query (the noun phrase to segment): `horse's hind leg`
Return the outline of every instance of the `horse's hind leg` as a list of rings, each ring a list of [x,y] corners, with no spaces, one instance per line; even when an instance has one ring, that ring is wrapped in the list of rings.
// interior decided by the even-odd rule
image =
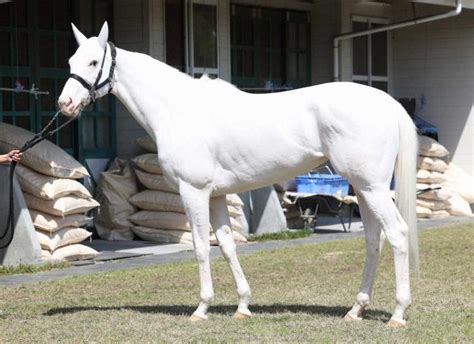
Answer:
[[[191,317],[191,321],[207,320],[207,312],[214,295],[212,283],[209,255],[210,251],[209,232],[210,228],[209,213],[209,202],[210,192],[207,190],[202,190],[195,188],[189,184],[181,181],[179,186],[181,197],[188,219],[191,223],[192,229],[194,249],[199,268],[199,273],[201,290],[200,293],[200,302],[196,310]]]
[[[222,253],[228,263],[234,279],[239,297],[239,305],[234,317],[238,319],[242,319],[251,316],[248,306],[250,301],[251,293],[250,288],[240,264],[236,252],[236,248],[231,229],[231,225],[227,208],[225,195],[220,197],[211,198],[210,205],[210,214],[211,224],[215,232]]]
[[[361,320],[361,317],[365,309],[369,304],[372,293],[373,284],[379,259],[381,244],[381,227],[377,222],[372,211],[371,213],[362,195],[356,191],[360,210],[364,226],[366,247],[366,258],[361,285],[358,294],[356,298],[356,302],[350,311],[346,315],[344,319],[347,321]]]
[[[387,238],[393,249],[396,281],[396,298],[397,304],[394,312],[389,322],[389,326],[394,327],[400,327],[405,325],[404,313],[411,303],[409,272],[408,247],[408,226],[402,218],[391,197],[388,185],[377,184],[365,189],[359,190],[359,193],[364,200],[368,211],[378,227],[382,228]]]

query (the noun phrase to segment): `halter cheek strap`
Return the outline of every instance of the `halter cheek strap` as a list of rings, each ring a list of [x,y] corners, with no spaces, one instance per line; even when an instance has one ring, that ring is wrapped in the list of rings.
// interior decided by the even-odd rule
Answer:
[[[91,101],[95,103],[96,97],[96,91],[102,88],[107,85],[109,85],[109,89],[108,94],[112,91],[113,86],[112,84],[115,66],[116,66],[116,48],[112,42],[107,42],[111,50],[111,56],[112,60],[111,65],[107,79],[100,83],[99,82],[102,76],[103,68],[105,61],[107,49],[107,44],[104,50],[104,53],[99,72],[94,83],[95,84],[91,84],[79,75],[72,73],[68,77],[78,81],[84,88],[88,90]]]

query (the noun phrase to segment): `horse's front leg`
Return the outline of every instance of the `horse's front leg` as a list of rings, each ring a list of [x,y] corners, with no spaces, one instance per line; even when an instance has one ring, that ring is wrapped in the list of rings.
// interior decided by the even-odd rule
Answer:
[[[221,197],[211,198],[210,205],[210,216],[211,224],[218,240],[221,251],[228,263],[236,285],[239,298],[239,305],[237,311],[234,316],[237,319],[244,319],[250,317],[251,313],[248,308],[251,296],[250,288],[240,264],[237,256],[235,243],[233,238],[229,216],[225,196],[219,196]]]
[[[192,227],[193,241],[195,253],[199,268],[200,285],[201,289],[200,294],[200,303],[190,319],[192,321],[196,321],[207,320],[207,312],[214,295],[211,274],[209,255],[210,251],[209,232],[210,228],[209,213],[209,205],[210,191],[207,189],[199,189],[181,180],[179,186],[180,195],[189,221]]]

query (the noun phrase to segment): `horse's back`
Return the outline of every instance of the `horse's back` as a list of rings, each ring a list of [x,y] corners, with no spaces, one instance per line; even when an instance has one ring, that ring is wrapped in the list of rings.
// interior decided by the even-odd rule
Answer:
[[[353,83],[339,82],[319,85],[279,94],[266,95],[260,99],[274,112],[267,112],[263,116],[267,123],[273,122],[283,144],[294,148],[293,152],[281,148],[288,160],[294,162],[291,157],[299,157],[301,162],[305,159],[311,160],[309,155],[298,154],[303,152],[302,147],[329,158],[338,172],[349,178],[366,181],[383,182],[391,178],[399,148],[399,124],[400,116],[407,116],[406,112],[400,104],[388,94],[374,88]],[[302,168],[308,167],[301,163]]]
[[[204,100],[200,112],[193,112],[188,121],[186,135],[194,141],[192,149],[183,150],[182,162],[200,160],[200,179],[213,180],[216,189],[225,192],[240,191],[274,183],[307,171],[329,158],[340,174],[348,176],[359,170],[374,169],[373,163],[380,163],[390,169],[398,151],[398,108],[394,99],[378,90],[350,83],[330,83],[287,92],[261,95],[247,94],[229,86],[212,81],[205,81],[201,94],[212,95],[212,99]],[[195,163],[191,171],[196,174]]]

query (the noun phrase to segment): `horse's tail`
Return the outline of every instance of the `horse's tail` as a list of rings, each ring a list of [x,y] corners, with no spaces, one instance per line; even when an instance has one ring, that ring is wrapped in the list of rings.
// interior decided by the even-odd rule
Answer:
[[[419,269],[419,256],[416,210],[416,166],[418,147],[418,141],[416,129],[413,122],[405,111],[399,118],[399,149],[395,171],[395,180],[396,184],[395,197],[396,203],[400,213],[408,226],[408,234],[409,256],[410,263],[416,276]]]

